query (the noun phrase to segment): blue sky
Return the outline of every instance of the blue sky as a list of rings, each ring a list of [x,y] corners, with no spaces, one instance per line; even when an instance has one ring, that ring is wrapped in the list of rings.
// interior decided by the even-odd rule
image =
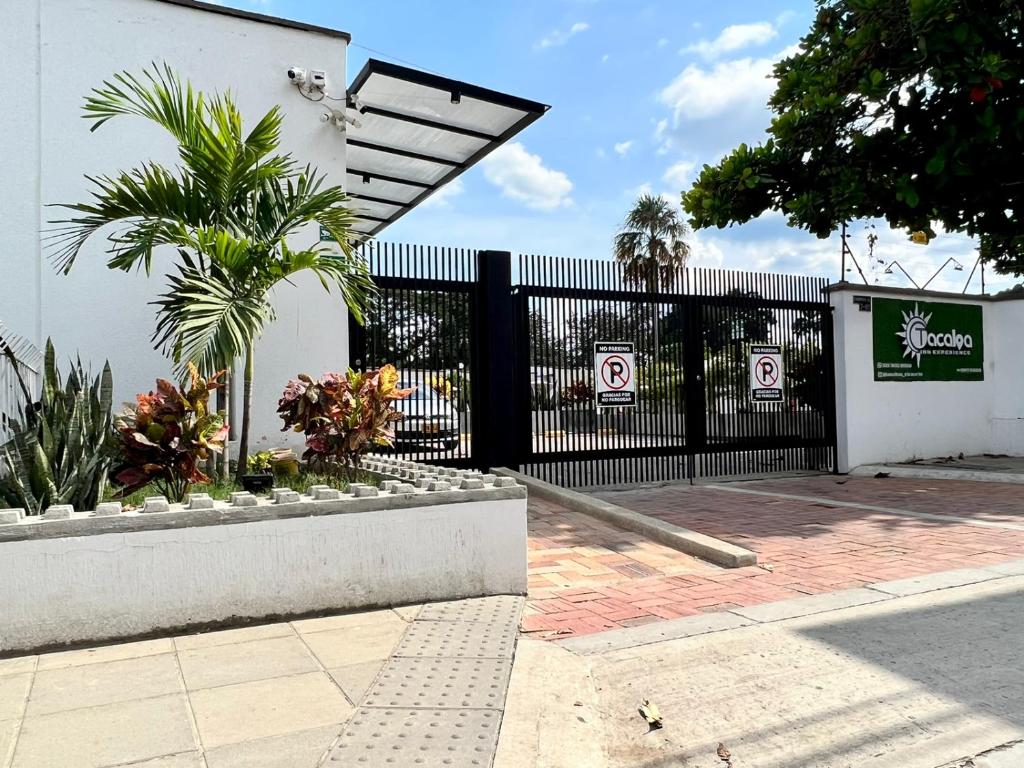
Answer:
[[[641,190],[666,195],[675,205],[701,165],[714,162],[741,141],[760,142],[770,118],[765,103],[773,88],[771,66],[808,29],[815,9],[812,0],[665,0],[647,3],[604,0],[520,0],[514,3],[455,1],[231,0],[232,5],[342,29],[353,34],[348,61],[350,80],[368,57],[387,58],[552,105],[549,113],[434,199],[384,231],[381,239],[590,258],[610,258],[611,240],[631,202]],[[839,276],[839,239],[823,240],[786,227],[783,217],[771,214],[739,227],[692,234],[693,265],[822,275]],[[895,258],[922,283],[951,255],[966,266],[962,273],[948,269],[930,286],[960,291],[976,258],[971,240],[944,234],[927,247],[908,244],[905,234],[879,223],[877,256],[888,262]],[[906,285],[902,275],[883,275],[881,264],[867,265],[864,223],[854,223],[851,241],[871,282]],[[1007,280],[992,280],[993,287],[1007,287]]]

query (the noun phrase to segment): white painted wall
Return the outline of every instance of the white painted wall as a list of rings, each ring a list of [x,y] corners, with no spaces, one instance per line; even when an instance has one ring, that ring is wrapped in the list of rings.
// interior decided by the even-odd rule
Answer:
[[[995,363],[995,373],[991,395],[992,399],[992,423],[991,452],[1014,455],[1024,454],[1024,361],[1022,333],[1024,333],[1024,300],[992,301],[988,306],[988,315],[992,320],[991,326],[993,339],[998,353]]]
[[[236,524],[0,543],[0,651],[24,650],[51,644],[132,636],[150,631],[231,619],[444,600],[496,594],[525,594],[527,583],[526,556],[526,497],[515,499],[464,502],[425,507],[284,519]]]
[[[1024,455],[1024,389],[1019,384],[1024,374],[1024,364],[1020,360],[1020,330],[1024,325],[1024,302],[1019,300],[997,301],[953,295],[922,295],[910,290],[903,295],[872,290],[864,285],[833,291],[836,360],[838,463],[842,473],[861,464],[990,452]],[[983,309],[985,356],[985,381],[958,382],[874,382],[872,343],[872,313],[860,311],[853,301],[853,295],[879,296],[982,305]]]
[[[0,265],[0,317],[15,331],[40,343],[53,336],[59,355],[65,359],[79,353],[98,370],[106,357],[112,365],[118,402],[153,388],[156,376],[168,377],[171,365],[149,344],[155,317],[149,302],[163,290],[163,277],[108,271],[103,236],[92,239],[69,278],[53,272],[39,235],[60,212],[46,204],[87,200],[86,174],[111,174],[149,159],[171,165],[177,158],[172,140],[142,119],[118,118],[92,134],[81,114],[82,99],[93,88],[122,68],[137,74],[152,61],[166,62],[204,91],[232,89],[250,126],[275,103],[285,111],[284,148],[302,162],[314,162],[338,184],[344,181],[345,143],[337,131],[318,122],[321,109],[297,94],[284,75],[290,65],[324,68],[337,91],[346,85],[346,44],[343,39],[151,0],[23,0],[6,4],[0,39],[8,72],[0,80],[0,99],[5,111],[5,183],[0,186]],[[279,290],[274,302],[280,319],[267,331],[258,348],[253,430],[256,445],[284,443],[274,411],[286,380],[302,370],[315,374],[347,365],[347,319],[337,294],[327,296],[314,278],[306,276]],[[173,252],[155,260],[160,271],[172,263]],[[300,244],[312,244],[319,234],[311,228]]]

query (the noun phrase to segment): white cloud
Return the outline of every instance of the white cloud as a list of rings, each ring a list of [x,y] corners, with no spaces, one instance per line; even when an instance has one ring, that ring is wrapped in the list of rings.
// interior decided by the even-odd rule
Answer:
[[[491,183],[501,189],[503,196],[522,202],[528,207],[539,210],[552,210],[573,205],[570,193],[574,185],[565,173],[545,167],[540,156],[529,153],[521,143],[513,142],[497,149],[482,161],[484,176]]]
[[[606,151],[602,148],[598,147],[596,151],[596,154],[598,158],[603,159],[606,157]]]
[[[570,38],[589,29],[589,24],[585,22],[576,22],[566,30],[555,30],[540,40],[535,46],[542,49],[565,45]]]
[[[696,53],[707,59],[715,59],[726,53],[752,46],[761,45],[778,36],[778,31],[772,23],[765,21],[745,24],[732,25],[724,28],[718,36],[713,40],[704,39],[683,49],[680,53]]]
[[[622,142],[616,143],[614,146],[614,151],[620,156],[625,156],[629,151],[634,144],[634,140],[627,140]]]
[[[654,139],[658,146],[656,151],[658,155],[665,155],[671,150],[673,143],[672,137],[668,133],[669,121],[666,117],[655,122]]]
[[[697,165],[696,161],[688,160],[680,160],[669,167],[664,173],[662,177],[663,181],[677,190],[683,190],[690,186],[693,180],[693,175]]]
[[[745,58],[717,63],[710,70],[691,63],[667,86],[659,93],[659,101],[673,109],[675,125],[684,120],[715,117],[744,104],[763,109],[774,88],[773,71],[774,58]]]
[[[602,55],[601,59],[601,63],[606,63],[610,60],[610,55],[606,53]]]
[[[452,205],[452,199],[461,195],[464,191],[464,186],[460,178],[456,178],[444,186],[420,204],[420,208],[450,208]]]
[[[664,47],[669,43],[669,39],[663,37],[659,39],[658,40],[656,44],[658,48]]]

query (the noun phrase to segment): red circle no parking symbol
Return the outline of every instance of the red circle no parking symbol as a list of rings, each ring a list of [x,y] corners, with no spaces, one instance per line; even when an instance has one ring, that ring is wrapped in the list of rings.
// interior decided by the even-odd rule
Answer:
[[[603,361],[600,372],[603,383],[611,390],[620,390],[626,387],[629,383],[631,379],[632,373],[631,369],[625,358],[619,355],[610,355]]]

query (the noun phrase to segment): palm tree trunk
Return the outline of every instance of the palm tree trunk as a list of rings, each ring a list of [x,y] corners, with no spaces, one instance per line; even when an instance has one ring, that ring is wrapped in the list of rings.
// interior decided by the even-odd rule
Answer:
[[[225,373],[223,386],[217,390],[217,410],[223,414],[225,421],[230,425],[230,406],[231,369],[229,365]],[[230,477],[230,436],[225,440],[222,452],[217,456],[217,479],[221,482],[227,482]]]
[[[247,465],[251,408],[252,390],[254,375],[254,343],[251,339],[246,346],[246,352],[243,391],[242,422],[238,453],[236,475],[240,479],[247,470]]]

